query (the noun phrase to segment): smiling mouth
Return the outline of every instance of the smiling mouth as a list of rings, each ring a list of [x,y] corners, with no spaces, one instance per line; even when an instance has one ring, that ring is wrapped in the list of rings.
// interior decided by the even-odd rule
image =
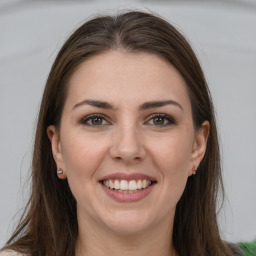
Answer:
[[[105,179],[107,180],[102,180],[101,183],[106,187],[117,192],[126,193],[134,193],[139,192],[151,186],[157,182],[155,181],[145,179],[133,180],[126,180],[120,179],[122,180],[116,179]]]

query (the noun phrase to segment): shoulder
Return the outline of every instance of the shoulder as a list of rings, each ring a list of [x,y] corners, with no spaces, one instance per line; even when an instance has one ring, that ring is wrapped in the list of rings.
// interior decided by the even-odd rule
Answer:
[[[12,250],[2,250],[4,251],[0,251],[0,256],[27,256],[23,254]]]
[[[239,247],[243,253],[244,256],[256,256],[256,240],[253,242],[243,242],[238,244]]]

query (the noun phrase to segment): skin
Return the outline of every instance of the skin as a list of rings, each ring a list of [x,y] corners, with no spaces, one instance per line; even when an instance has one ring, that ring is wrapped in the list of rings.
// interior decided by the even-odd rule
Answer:
[[[62,179],[67,178],[72,192],[77,201],[77,214],[79,230],[76,255],[175,255],[171,242],[173,222],[176,205],[184,190],[187,180],[192,174],[193,166],[197,167],[204,156],[209,130],[209,125],[207,121],[203,123],[201,128],[195,131],[193,124],[190,100],[187,91],[185,82],[182,77],[172,65],[163,59],[155,55],[146,53],[139,53],[133,54],[122,51],[109,51],[92,57],[84,62],[72,76],[70,82],[66,101],[64,107],[59,131],[53,126],[49,126],[47,130],[57,167],[63,169],[63,174],[58,177]],[[101,178],[114,172],[135,173],[140,173],[152,176],[157,182],[148,196],[137,202],[117,202],[106,194],[99,182]],[[171,100],[177,103],[143,109],[140,107],[146,102]],[[107,109],[85,103],[84,100],[95,100],[107,102],[112,105],[114,109]],[[164,117],[158,119],[151,115],[158,113],[165,114],[171,117],[171,121]],[[104,118],[93,119],[94,123],[86,117],[93,114],[101,114]]]

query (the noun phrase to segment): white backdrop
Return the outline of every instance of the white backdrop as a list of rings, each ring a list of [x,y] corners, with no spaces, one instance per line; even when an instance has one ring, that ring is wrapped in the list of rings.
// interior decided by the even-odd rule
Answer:
[[[246,5],[225,3],[205,1],[190,2],[180,1],[102,1],[43,1],[1,0],[0,6],[0,127],[0,247],[4,244],[18,218],[19,214],[14,217],[18,210],[23,206],[26,199],[29,184],[25,182],[29,172],[36,116],[43,88],[52,62],[58,50],[70,33],[84,21],[95,14],[112,13],[125,9],[131,9],[150,10],[158,13],[167,19],[184,33],[194,48],[201,62],[211,89],[217,112],[217,116],[220,132],[222,148],[224,180],[228,199],[219,218],[223,237],[230,241],[253,240],[256,236],[256,165],[255,161],[256,153],[256,44],[256,2]]]

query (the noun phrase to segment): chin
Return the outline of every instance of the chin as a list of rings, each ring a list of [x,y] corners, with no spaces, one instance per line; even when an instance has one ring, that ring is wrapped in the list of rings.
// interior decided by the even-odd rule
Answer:
[[[113,215],[109,216],[109,218],[104,220],[106,226],[113,232],[119,235],[135,235],[147,230],[150,226],[152,226],[154,221],[150,220],[151,218],[145,214],[140,213],[132,210],[127,210],[129,211],[120,211],[118,212]]]

